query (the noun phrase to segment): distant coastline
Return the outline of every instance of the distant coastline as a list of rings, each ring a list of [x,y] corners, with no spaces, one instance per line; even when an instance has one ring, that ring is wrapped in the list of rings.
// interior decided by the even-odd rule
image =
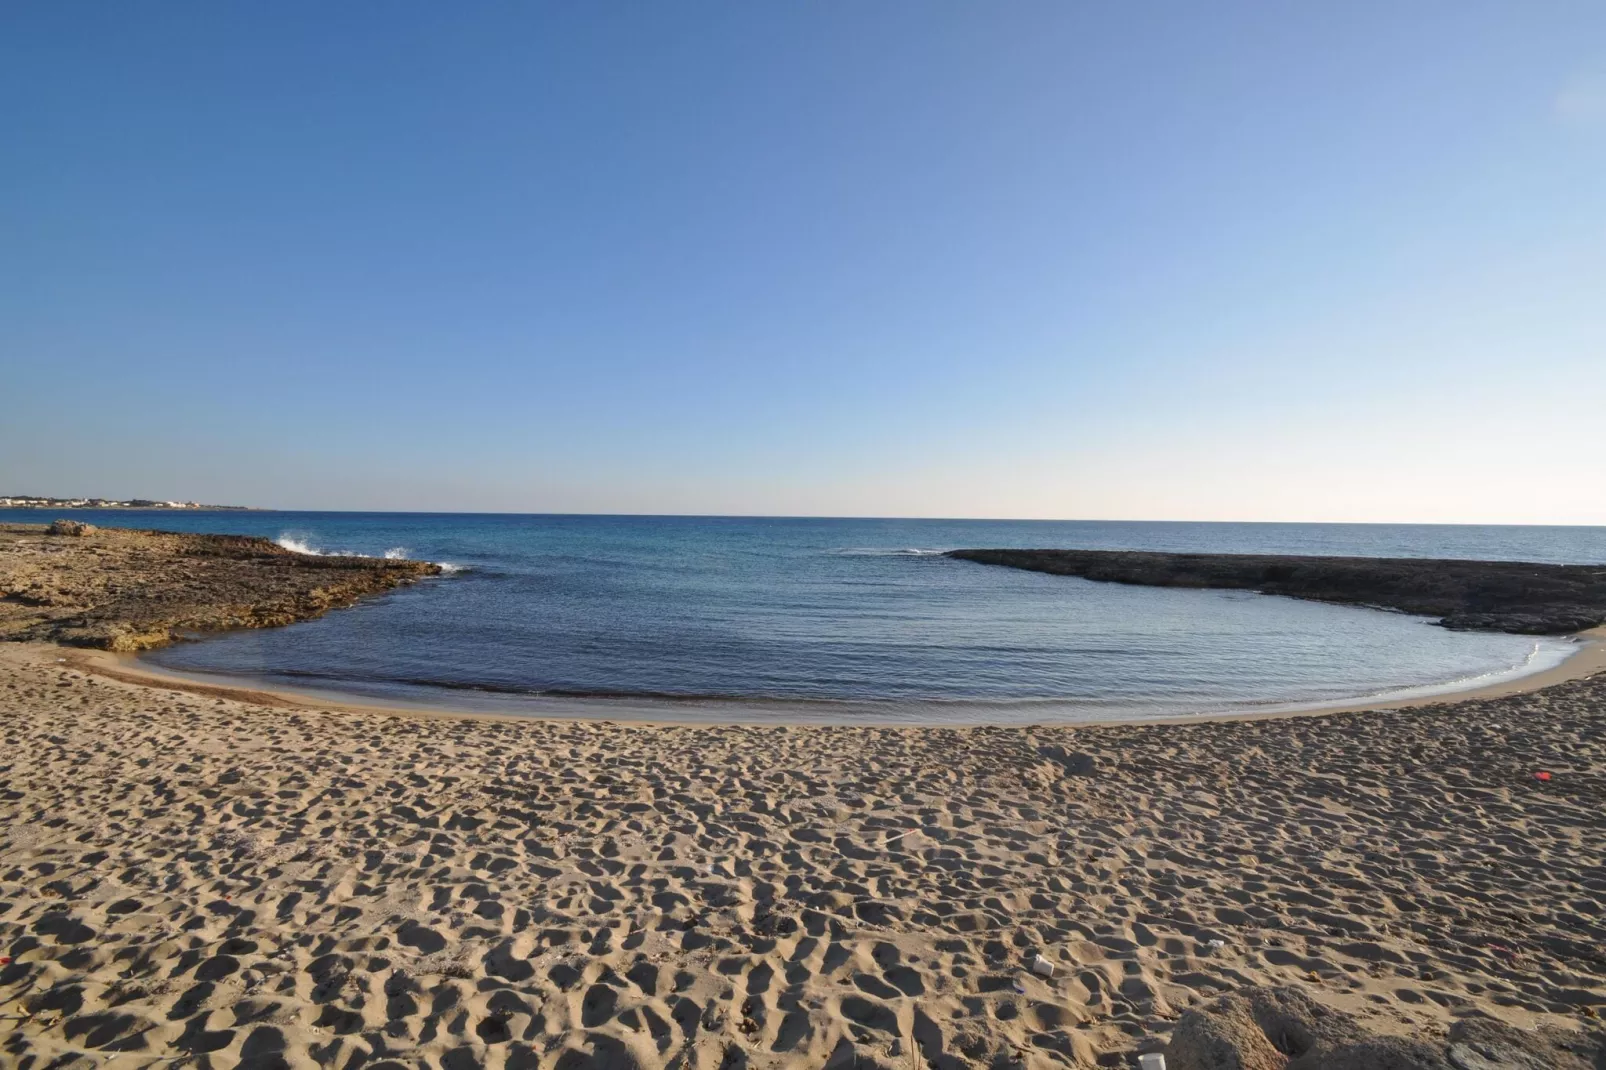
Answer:
[[[159,509],[168,510],[221,511],[252,511],[256,507],[143,499],[116,500],[99,498],[59,498],[29,495],[0,496],[0,508],[63,509],[143,510]]]
[[[1439,618],[1439,626],[1459,631],[1501,631],[1514,634],[1555,635],[1577,633],[1606,625],[1606,570],[1599,566],[1477,560],[1052,549],[962,549],[947,552],[947,557],[984,564],[1127,585],[1252,590],[1265,594],[1391,610]]]

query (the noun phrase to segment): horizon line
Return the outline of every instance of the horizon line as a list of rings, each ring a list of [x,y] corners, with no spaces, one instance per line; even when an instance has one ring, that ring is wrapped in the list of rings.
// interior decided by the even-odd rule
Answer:
[[[1184,524],[1318,526],[1505,527],[1606,528],[1606,523],[1568,522],[1359,520],[1298,520],[1252,519],[1238,520],[1161,518],[957,516],[838,514],[654,513],[613,512],[415,509],[321,509],[272,506],[233,506],[213,505],[209,508],[0,506],[0,512],[42,512],[58,511],[177,514],[210,512],[313,513],[363,515],[476,516],[641,519],[772,520],[783,521],[808,520],[921,521],[931,522]]]

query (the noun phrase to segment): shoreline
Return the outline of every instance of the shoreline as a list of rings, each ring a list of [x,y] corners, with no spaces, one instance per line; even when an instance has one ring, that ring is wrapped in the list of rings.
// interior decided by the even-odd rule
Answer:
[[[366,701],[360,696],[333,690],[294,687],[223,674],[191,673],[151,666],[137,654],[74,649],[66,660],[77,667],[128,682],[293,709],[334,709],[402,716],[465,717],[515,721],[616,721],[646,725],[794,725],[798,726],[861,725],[886,728],[1087,727],[1194,724],[1235,720],[1256,720],[1449,705],[1531,692],[1606,670],[1606,625],[1568,636],[1577,646],[1559,664],[1473,686],[1429,685],[1352,698],[1282,705],[1266,709],[1213,710],[1199,713],[1078,719],[922,719],[917,712],[907,719],[854,719],[852,712],[905,705],[917,710],[931,703],[877,703],[848,700],[811,703],[787,700],[593,699],[533,697],[528,710],[457,708],[448,703]],[[739,710],[747,703],[760,707],[766,716],[720,716],[718,710]],[[666,711],[689,708],[713,712],[713,716],[665,717]],[[953,709],[995,710],[1004,704],[954,702]],[[837,717],[808,716],[822,706],[839,710]]]
[[[148,1066],[172,1056],[210,1053],[224,1065],[338,1065],[386,1059],[447,1065],[811,1068],[823,1066],[1011,1065],[1030,1070],[1113,1065],[1170,1043],[1225,995],[1269,987],[1296,991],[1370,1035],[1441,1045],[1469,1020],[1593,1032],[1606,1005],[1606,673],[1506,695],[1347,713],[1103,725],[928,727],[616,723],[334,706],[233,689],[185,688],[119,670],[115,654],[3,642],[0,661],[8,746],[0,764],[0,1012],[21,1023],[0,1042],[0,1061]]]
[[[1180,1054],[1230,1014],[1222,1000],[1270,999],[1318,1017],[1345,1046],[1332,1065],[1369,1065],[1389,1046],[1437,1064],[1467,1030],[1545,1052],[1533,1065],[1569,1067],[1573,1053],[1606,1048],[1606,682],[1606,629],[1594,629],[1559,666],[1447,695],[1353,701],[1349,707],[1084,723],[932,725],[685,722],[529,716],[357,703],[293,691],[174,678],[124,653],[39,642],[0,642],[0,1021],[0,1062],[11,1065],[401,1066],[560,1070],[600,1065],[651,1070],[966,1069],[1059,1070],[1129,1064],[1136,1051]],[[251,543],[253,557],[183,604],[153,585],[165,621],[239,612],[228,591],[252,592],[267,567],[305,593],[325,590],[318,571]],[[75,628],[71,605],[112,606],[97,587],[32,585],[74,596],[20,609]],[[183,554],[156,562],[144,576],[185,578]]]
[[[187,637],[205,638],[244,628],[271,627],[307,619],[442,571],[444,566],[415,561],[300,553],[259,537],[170,533],[94,527],[68,521],[63,529],[1,524],[0,638],[56,640],[64,645],[134,654]],[[816,699],[755,696],[509,695],[504,701],[471,687],[386,696],[283,680],[159,667],[129,658],[100,664],[155,685],[252,695],[279,705],[465,714],[526,719],[625,719],[647,723],[874,723],[894,726],[1191,723],[1222,718],[1273,717],[1451,702],[1464,698],[1514,693],[1606,665],[1600,652],[1606,624],[1564,637],[1579,645],[1554,666],[1497,670],[1470,678],[1335,698],[1264,702],[1251,698],[1188,709],[1154,709],[1108,696],[1108,705],[1051,699]],[[1123,583],[1189,587],[1254,587],[1263,593],[1324,601],[1336,589],[1351,595],[1399,580],[1414,591],[1423,571],[1443,573],[1433,593],[1399,595],[1465,614],[1485,582],[1510,623],[1573,616],[1606,580],[1604,568],[1487,561],[1284,557],[1091,551],[960,551],[945,556]],[[1534,637],[1535,642],[1555,642],[1564,636]]]

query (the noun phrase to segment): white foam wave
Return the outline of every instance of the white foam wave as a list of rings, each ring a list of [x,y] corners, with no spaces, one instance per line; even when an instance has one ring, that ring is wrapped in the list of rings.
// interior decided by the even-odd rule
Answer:
[[[847,548],[833,551],[836,555],[843,556],[938,556],[943,554],[947,551],[939,549],[907,548]]]
[[[321,550],[313,546],[309,538],[288,533],[284,533],[274,540],[277,545],[294,553],[315,556],[372,557],[373,555],[347,551],[333,551]],[[407,548],[398,546],[385,550],[382,558],[389,560],[409,560],[409,552]],[[464,571],[465,566],[444,562],[435,562],[440,568],[443,575],[451,575]]]

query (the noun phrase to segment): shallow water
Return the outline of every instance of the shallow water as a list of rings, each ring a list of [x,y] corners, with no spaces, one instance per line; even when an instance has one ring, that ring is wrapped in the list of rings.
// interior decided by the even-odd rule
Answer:
[[[386,701],[505,711],[675,718],[1001,722],[1127,718],[1286,707],[1485,680],[1555,664],[1571,649],[1567,640],[1447,632],[1417,617],[1240,593],[1125,587],[972,564],[939,557],[940,550],[970,546],[1065,547],[1606,562],[1606,528],[1565,528],[304,513],[6,513],[0,517],[36,521],[69,514],[104,524],[260,534],[305,551],[403,555],[448,563],[459,572],[287,629],[237,633],[155,652],[148,660],[168,669],[229,675]]]

